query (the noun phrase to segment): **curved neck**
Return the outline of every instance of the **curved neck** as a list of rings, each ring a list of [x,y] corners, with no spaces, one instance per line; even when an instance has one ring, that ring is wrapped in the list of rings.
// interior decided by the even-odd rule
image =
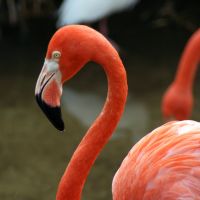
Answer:
[[[91,60],[99,64],[103,67],[108,79],[108,91],[107,98],[102,111],[98,117],[89,129],[74,153],[68,166],[60,182],[56,198],[58,200],[79,200],[81,197],[82,191],[85,181],[92,166],[98,155],[112,134],[118,123],[123,112],[126,100],[127,94],[127,84],[126,73],[123,65],[116,51],[112,48],[108,47],[109,51],[101,53],[101,51],[99,51],[98,55],[93,55],[93,58]]]
[[[198,63],[200,58],[200,29],[194,33],[188,42],[183,53],[179,64],[177,73],[176,74],[175,83],[179,85],[179,87],[187,89],[192,89],[193,84],[195,75],[197,68]]]

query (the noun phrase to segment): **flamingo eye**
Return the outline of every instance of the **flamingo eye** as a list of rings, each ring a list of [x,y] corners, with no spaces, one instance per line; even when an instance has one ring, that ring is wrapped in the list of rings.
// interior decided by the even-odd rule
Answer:
[[[52,54],[52,59],[58,60],[61,56],[61,53],[58,51],[53,51]]]

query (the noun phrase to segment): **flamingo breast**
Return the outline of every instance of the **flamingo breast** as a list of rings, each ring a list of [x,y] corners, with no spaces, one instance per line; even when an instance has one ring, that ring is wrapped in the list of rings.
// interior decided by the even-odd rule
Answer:
[[[122,163],[113,180],[113,199],[116,200],[168,200],[166,199],[175,200],[181,200],[200,199],[200,123],[193,121],[187,120],[185,121],[178,121],[170,122],[154,130],[139,141],[130,151]]]

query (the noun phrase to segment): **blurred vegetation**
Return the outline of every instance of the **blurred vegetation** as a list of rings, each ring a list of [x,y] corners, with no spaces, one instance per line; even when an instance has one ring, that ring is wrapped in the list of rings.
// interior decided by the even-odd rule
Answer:
[[[159,28],[169,26],[179,26],[187,31],[192,32],[198,28],[200,19],[199,9],[200,7],[200,1],[194,0],[189,1],[175,0],[154,0],[150,1],[146,0],[140,0],[136,7],[126,12],[119,13],[112,15],[111,19],[116,17],[121,14],[125,16],[127,23],[131,23],[133,19],[137,19],[141,23],[147,23],[151,26],[155,28]],[[38,28],[42,28],[40,26],[41,24],[37,21],[41,21],[45,19],[51,20],[53,26],[55,26],[55,22],[57,17],[57,11],[62,1],[63,0],[0,0],[0,34],[1,38],[6,35],[8,30],[13,30],[13,28],[19,32],[19,36],[24,37],[28,35],[30,28],[35,20],[38,24]],[[118,22],[120,22],[120,18],[118,18]]]

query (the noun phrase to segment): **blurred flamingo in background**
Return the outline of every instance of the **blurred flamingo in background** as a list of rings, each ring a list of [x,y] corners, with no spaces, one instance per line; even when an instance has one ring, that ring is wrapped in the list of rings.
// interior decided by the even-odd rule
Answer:
[[[100,112],[104,102],[104,98],[100,95],[94,92],[81,91],[77,91],[69,87],[63,88],[64,93],[62,96],[62,104],[65,110],[70,114],[80,121],[81,124],[87,127],[89,127],[93,121],[98,115],[99,111]],[[133,137],[133,141],[137,141],[138,139],[134,133],[138,132],[144,135],[148,125],[149,119],[149,113],[147,108],[144,102],[138,100],[129,92],[128,99],[127,97],[126,107],[115,134],[114,133],[113,138],[117,138],[127,135],[123,133],[130,133]]]
[[[198,29],[191,37],[186,45],[179,63],[178,68],[175,79],[169,87],[164,95],[162,102],[162,111],[165,118],[171,117],[175,117],[175,119],[181,120],[188,119],[191,115],[193,103],[193,99],[192,90],[195,74],[198,66],[198,63],[200,59],[200,29]]]
[[[116,127],[124,110],[128,91],[126,73],[125,69],[117,52],[103,36],[89,27],[78,25],[72,25],[61,28],[57,31],[52,38],[49,44],[44,65],[37,82],[35,92],[37,101],[39,105],[49,119],[58,130],[64,131],[64,124],[61,117],[60,102],[63,83],[71,78],[89,61],[93,61],[102,66],[106,74],[108,81],[108,91],[107,98],[102,111],[87,132],[74,153],[68,166],[60,182],[56,198],[58,200],[81,200],[82,190],[90,170],[100,152],[112,134]],[[139,141],[130,151],[122,163],[113,180],[112,189],[114,200],[161,200],[168,199],[172,200],[183,199],[199,199],[200,195],[200,147],[199,143],[200,139],[200,123],[193,121],[174,121],[166,124],[156,129]]]
[[[102,34],[108,38],[109,30],[108,32],[107,20],[106,16],[107,17],[112,14],[118,12],[122,11],[125,9],[127,9],[135,6],[139,0],[64,0],[61,5],[58,12],[59,18],[58,16],[57,26],[60,27],[65,25],[74,24],[81,24],[79,23],[88,24],[94,22],[99,21],[99,30]],[[111,40],[112,44],[118,49],[118,46],[115,42]]]

